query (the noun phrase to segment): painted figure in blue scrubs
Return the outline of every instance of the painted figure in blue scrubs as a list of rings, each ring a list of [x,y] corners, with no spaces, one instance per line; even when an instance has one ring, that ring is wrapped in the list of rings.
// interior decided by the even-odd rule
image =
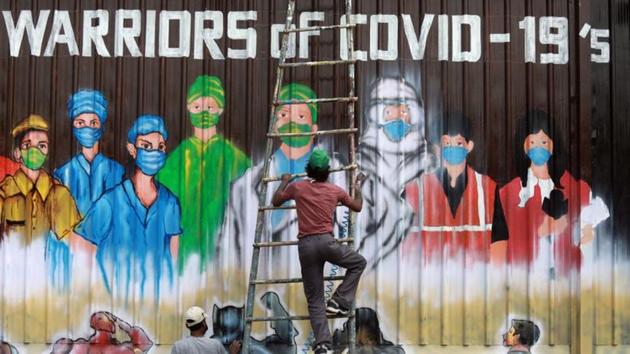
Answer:
[[[108,114],[108,102],[102,93],[97,90],[79,90],[69,98],[67,105],[67,114],[73,125],[72,131],[73,135],[81,147],[81,151],[69,161],[54,171],[54,176],[69,188],[81,214],[85,215],[90,207],[104,192],[120,183],[124,176],[124,168],[117,162],[106,157],[100,153],[100,142]]]
[[[165,163],[168,134],[162,117],[151,115],[142,115],[134,122],[128,133],[127,150],[135,162],[135,169],[132,176],[113,188],[105,192],[95,203],[74,231],[97,246],[96,257],[104,280],[108,290],[129,299],[134,290],[138,287],[142,298],[147,287],[153,291],[155,298],[159,298],[161,280],[168,281],[167,285],[172,285],[173,277],[173,258],[177,258],[178,238],[182,231],[180,224],[181,211],[178,199],[165,187],[156,181],[154,177]]]

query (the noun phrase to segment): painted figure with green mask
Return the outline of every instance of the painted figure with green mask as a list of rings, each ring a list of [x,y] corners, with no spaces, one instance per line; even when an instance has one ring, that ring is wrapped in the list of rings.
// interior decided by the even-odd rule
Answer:
[[[187,107],[193,129],[193,136],[183,140],[179,146],[168,155],[165,165],[157,175],[158,180],[179,198],[182,208],[182,225],[184,231],[180,238],[178,266],[181,275],[187,266],[198,272],[205,270],[208,262],[214,258],[216,245],[215,238],[223,221],[230,188],[231,182],[240,177],[251,164],[249,158],[237,147],[218,133],[217,126],[225,106],[225,92],[221,80],[215,76],[202,75],[196,78],[188,90],[187,99]],[[193,255],[197,255],[200,263],[193,264],[189,261]]]
[[[230,196],[229,209],[224,225],[229,232],[222,236],[230,236],[230,240],[220,240],[220,244],[236,245],[227,249],[226,263],[233,262],[232,268],[251,259],[251,244],[254,239],[256,219],[256,207],[261,197],[266,205],[270,204],[273,190],[278,186],[280,182],[273,182],[268,185],[268,192],[265,196],[261,194],[264,161],[260,161],[241,178],[234,183]],[[273,131],[280,133],[316,132],[318,128],[318,107],[316,103],[299,103],[295,102],[318,98],[316,94],[309,86],[298,83],[291,83],[282,87],[279,93],[279,99],[282,103],[275,112],[276,120]],[[280,137],[280,147],[271,155],[269,176],[279,176],[286,173],[294,174],[303,173],[316,145],[312,135],[293,137]],[[295,210],[273,210],[265,223],[263,240],[284,241],[293,239],[297,233],[297,216]],[[295,248],[288,247],[275,249],[271,252],[274,262],[273,277],[299,276],[299,268],[292,266],[298,263],[298,254]],[[342,173],[331,174],[331,180],[338,185],[346,185],[346,175]],[[335,159],[334,154],[330,159],[330,166],[334,168],[343,164]],[[343,211],[339,208],[334,222],[342,221]],[[336,223],[335,230],[340,226]]]

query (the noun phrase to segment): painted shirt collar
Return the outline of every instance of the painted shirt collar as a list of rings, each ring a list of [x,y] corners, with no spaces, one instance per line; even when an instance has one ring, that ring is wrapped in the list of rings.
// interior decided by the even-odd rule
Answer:
[[[17,186],[20,192],[25,196],[34,188],[35,188],[42,198],[45,201],[53,185],[52,179],[46,171],[42,169],[36,182],[34,184],[22,170],[18,170],[15,174],[14,179]]]
[[[527,183],[525,187],[521,187],[519,194],[520,201],[518,206],[522,208],[524,207],[528,200],[534,196],[535,189],[536,185],[540,187],[541,197],[541,204],[544,198],[548,198],[551,192],[554,188],[554,184],[552,178],[546,179],[538,179],[534,174],[530,167],[528,170]]]
[[[306,165],[315,146],[313,145],[308,153],[297,159],[291,159],[285,155],[282,149],[277,149],[273,156],[276,167],[279,174],[286,173],[304,173]]]
[[[94,157],[91,163],[88,161],[82,153],[80,153],[76,155],[76,157],[77,161],[87,174],[90,175],[91,173],[92,165],[96,165],[101,162],[102,156],[99,152]]]
[[[156,198],[151,205],[147,208],[144,206],[136,194],[133,184],[130,179],[126,179],[122,185],[126,195],[131,205],[142,224],[146,226],[148,219],[152,214],[152,213],[159,203],[159,201],[161,194],[161,188],[160,184],[155,181],[154,182],[156,185],[157,190],[157,194]]]

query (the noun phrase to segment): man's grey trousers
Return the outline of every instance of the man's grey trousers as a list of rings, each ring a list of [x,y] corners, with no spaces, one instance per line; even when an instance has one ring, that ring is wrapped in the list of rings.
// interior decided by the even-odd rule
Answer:
[[[326,307],[324,293],[324,285],[323,274],[325,261],[347,269],[343,281],[338,287],[332,298],[345,308],[350,309],[355,297],[360,277],[366,266],[366,259],[353,249],[345,244],[339,244],[331,234],[307,235],[299,239],[298,246],[305,295],[307,299],[311,325],[316,338],[313,348],[320,344],[332,345],[332,339],[326,316]]]

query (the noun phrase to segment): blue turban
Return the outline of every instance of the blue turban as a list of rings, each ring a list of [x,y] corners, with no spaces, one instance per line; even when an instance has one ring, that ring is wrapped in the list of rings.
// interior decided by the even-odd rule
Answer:
[[[67,106],[67,115],[71,120],[75,119],[78,115],[85,113],[93,113],[97,115],[101,123],[104,124],[107,118],[108,112],[108,101],[100,91],[84,89],[86,90],[80,90],[75,93],[68,99]]]
[[[142,115],[137,118],[132,125],[128,132],[127,141],[132,144],[135,144],[137,137],[141,135],[146,135],[155,132],[160,133],[164,139],[164,140],[168,140],[168,134],[163,118],[159,116],[155,115]]]

